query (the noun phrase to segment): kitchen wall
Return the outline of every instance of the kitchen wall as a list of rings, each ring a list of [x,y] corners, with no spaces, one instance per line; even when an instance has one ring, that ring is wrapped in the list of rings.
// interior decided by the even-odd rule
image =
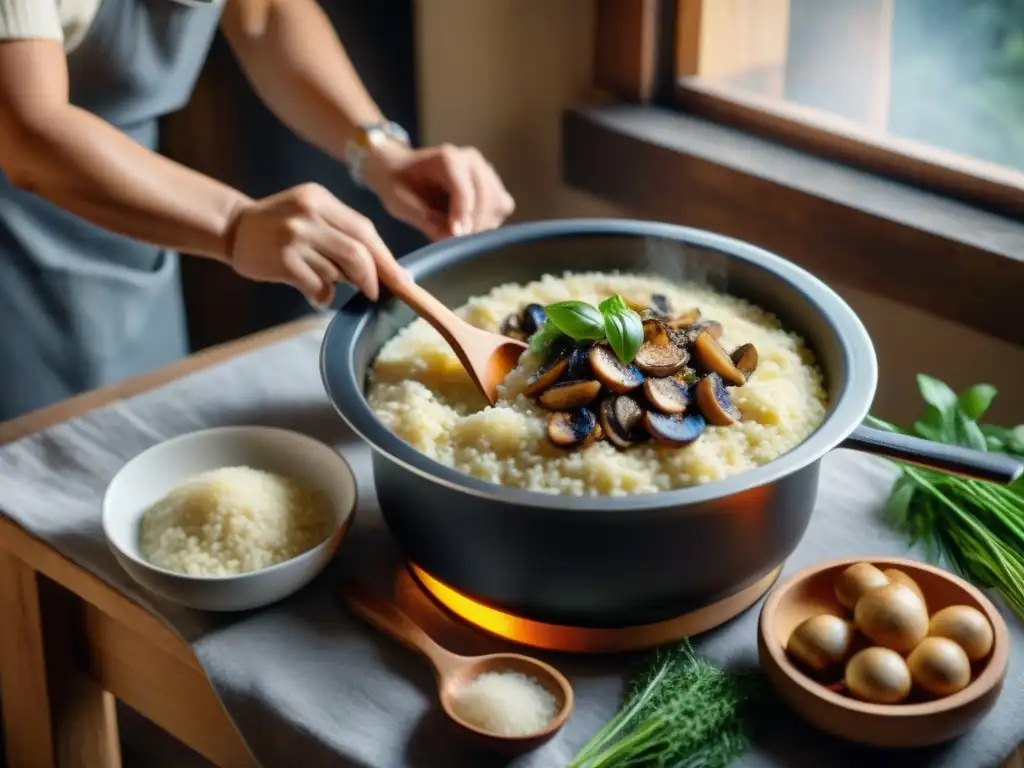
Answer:
[[[560,118],[563,108],[585,98],[592,81],[593,0],[417,0],[415,6],[420,128],[422,141],[477,145],[494,164],[517,200],[516,219],[631,215],[627,212],[566,187],[560,179]],[[1001,394],[991,412],[992,421],[1007,424],[1024,423],[1024,349],[979,334],[969,329],[868,294],[835,286],[860,314],[876,343],[882,373],[875,411],[878,416],[909,423],[922,409],[913,378],[918,371],[935,374],[958,388],[984,380],[998,387]],[[965,290],[984,290],[984,286],[972,286],[965,275]]]
[[[422,141],[476,145],[494,165],[517,200],[516,220],[576,216],[612,216],[624,213],[594,198],[569,189],[561,183],[560,116],[565,107],[581,99],[592,83],[593,0],[417,0],[415,8],[420,129]]]

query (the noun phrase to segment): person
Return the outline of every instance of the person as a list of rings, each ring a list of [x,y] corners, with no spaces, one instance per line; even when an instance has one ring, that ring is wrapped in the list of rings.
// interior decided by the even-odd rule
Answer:
[[[0,0],[0,421],[166,363],[188,351],[176,252],[223,261],[247,279],[292,285],[318,306],[330,304],[337,282],[348,281],[374,301],[379,295],[378,272],[387,269],[408,280],[369,220],[318,185],[306,184],[258,200],[157,154],[158,118],[185,106],[218,26],[258,95],[291,130],[348,166],[355,180],[376,192],[389,214],[417,228],[432,240],[498,227],[512,211],[515,204],[496,173],[476,149],[447,146],[412,148],[402,127],[386,120],[366,91],[317,0]]]

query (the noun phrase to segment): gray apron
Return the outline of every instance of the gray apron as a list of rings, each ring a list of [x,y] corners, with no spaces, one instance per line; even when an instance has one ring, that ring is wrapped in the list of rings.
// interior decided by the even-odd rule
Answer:
[[[32,194],[13,187],[0,171],[0,422],[84,391],[160,366],[187,353],[187,344],[177,254],[102,230]],[[221,11],[220,4],[196,7],[173,0],[104,0],[85,39],[68,57],[71,102],[111,123],[141,145],[156,150],[158,143],[158,118],[185,106],[213,39]]]

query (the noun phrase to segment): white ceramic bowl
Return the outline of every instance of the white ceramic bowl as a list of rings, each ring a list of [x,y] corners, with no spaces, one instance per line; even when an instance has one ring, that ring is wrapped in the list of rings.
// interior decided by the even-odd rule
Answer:
[[[241,426],[208,429],[179,436],[149,448],[125,464],[109,484],[103,501],[102,522],[106,539],[118,561],[138,584],[168,600],[193,608],[212,611],[234,611],[251,609],[271,604],[301,589],[329,563],[347,529],[356,506],[356,482],[348,463],[330,447],[308,436],[279,428]],[[233,576],[200,577],[181,574],[147,563],[139,552],[139,522],[146,509],[181,483],[200,472],[231,466],[244,466],[285,475],[323,491],[331,501],[335,525],[330,538],[297,557],[263,569]]]

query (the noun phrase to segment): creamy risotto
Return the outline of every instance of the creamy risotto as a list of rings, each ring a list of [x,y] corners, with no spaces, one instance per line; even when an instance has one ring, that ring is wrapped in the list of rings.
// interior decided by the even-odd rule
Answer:
[[[710,418],[700,437],[687,445],[667,445],[652,440],[626,444],[600,440],[566,448],[554,444],[549,436],[550,411],[522,393],[547,362],[534,352],[526,352],[499,392],[501,401],[489,407],[440,335],[421,319],[417,319],[384,345],[371,369],[369,403],[383,423],[419,451],[448,466],[487,481],[542,492],[577,495],[620,495],[659,492],[720,480],[767,463],[802,442],[825,419],[826,399],[822,377],[802,339],[784,329],[773,315],[742,300],[695,285],[674,283],[654,276],[578,273],[545,277],[528,285],[505,284],[469,301],[457,312],[475,325],[497,332],[509,315],[520,313],[529,305],[579,300],[595,306],[616,293],[631,304],[644,305],[652,295],[662,296],[675,308],[699,307],[702,317],[720,324],[717,334],[722,349],[733,350],[745,345],[756,347],[756,368],[743,385],[727,388],[737,420],[726,426],[715,426]]]

